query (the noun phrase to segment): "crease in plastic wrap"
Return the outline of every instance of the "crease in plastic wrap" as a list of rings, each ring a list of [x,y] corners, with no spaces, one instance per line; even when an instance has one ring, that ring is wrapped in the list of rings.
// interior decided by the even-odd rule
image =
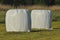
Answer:
[[[30,32],[31,28],[30,26],[31,22],[30,24],[31,19],[30,18],[30,13],[28,9],[11,9],[7,11],[6,16],[6,31],[9,32]]]
[[[31,15],[31,23],[32,21],[31,26],[32,28],[43,29],[48,29],[52,30],[51,23],[52,25],[52,11],[48,10],[32,10]]]

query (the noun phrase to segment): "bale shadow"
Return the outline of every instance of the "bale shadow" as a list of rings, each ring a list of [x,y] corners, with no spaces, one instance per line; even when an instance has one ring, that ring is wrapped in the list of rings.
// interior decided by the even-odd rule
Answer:
[[[5,21],[1,22],[0,23],[1,24],[5,24]]]
[[[48,31],[60,30],[60,28],[54,28],[51,30],[47,29],[49,30],[43,29],[31,30],[31,32],[37,32]]]
[[[28,33],[26,32],[7,32],[4,34],[9,35],[13,35],[18,34],[16,35],[22,34],[20,35]]]
[[[60,29],[60,28],[52,28],[56,30]]]
[[[40,32],[42,30],[31,30],[31,32]]]
[[[44,29],[40,30],[33,30],[30,32],[37,32],[48,31],[54,31],[52,30],[47,30]]]

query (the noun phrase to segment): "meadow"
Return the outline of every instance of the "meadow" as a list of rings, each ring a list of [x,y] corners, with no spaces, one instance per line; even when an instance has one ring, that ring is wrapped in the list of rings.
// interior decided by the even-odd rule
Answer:
[[[5,23],[5,19],[6,11],[0,11],[0,40],[60,40],[60,10],[53,10],[55,11],[51,11],[53,12],[52,21],[52,26],[53,30],[32,30],[32,31],[28,33],[29,32],[25,32],[21,33],[22,32],[15,33],[17,32],[13,33],[15,32],[10,33],[6,32],[6,31],[5,27],[6,29]]]

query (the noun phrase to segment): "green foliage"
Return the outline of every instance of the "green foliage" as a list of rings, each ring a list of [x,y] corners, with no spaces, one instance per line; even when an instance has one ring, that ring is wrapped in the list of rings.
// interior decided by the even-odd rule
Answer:
[[[60,21],[60,10],[56,10],[58,11],[53,11],[53,19],[52,17],[53,21]]]
[[[13,5],[13,0],[2,0],[2,4],[9,5]]]
[[[18,0],[13,0],[13,3],[12,4],[16,7],[20,5],[20,1]]]
[[[60,5],[60,0],[55,0],[56,5]]]
[[[60,5],[60,0],[55,0],[55,2],[53,0],[52,4],[51,3],[50,4],[51,0],[0,0],[0,3],[11,5],[18,5],[16,6],[21,5],[31,5],[35,4],[33,5],[53,5],[54,3],[57,5]]]
[[[34,0],[35,4],[38,5],[45,5],[45,4],[44,0]]]
[[[9,5],[19,6],[21,2],[22,4],[22,1],[18,0],[3,0],[2,4]]]
[[[5,17],[6,11],[0,11],[0,23],[4,23],[5,21]]]
[[[0,0],[0,3],[2,3],[2,0]]]

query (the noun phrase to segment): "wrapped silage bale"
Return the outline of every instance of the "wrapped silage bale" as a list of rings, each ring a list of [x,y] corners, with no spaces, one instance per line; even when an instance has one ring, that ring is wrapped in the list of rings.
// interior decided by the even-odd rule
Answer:
[[[6,31],[9,32],[30,32],[31,28],[30,27],[30,13],[28,9],[11,9],[7,11],[6,16]]]
[[[48,10],[32,10],[31,15],[31,26],[32,28],[43,29],[47,29],[52,30],[51,24],[52,22],[52,11]]]

